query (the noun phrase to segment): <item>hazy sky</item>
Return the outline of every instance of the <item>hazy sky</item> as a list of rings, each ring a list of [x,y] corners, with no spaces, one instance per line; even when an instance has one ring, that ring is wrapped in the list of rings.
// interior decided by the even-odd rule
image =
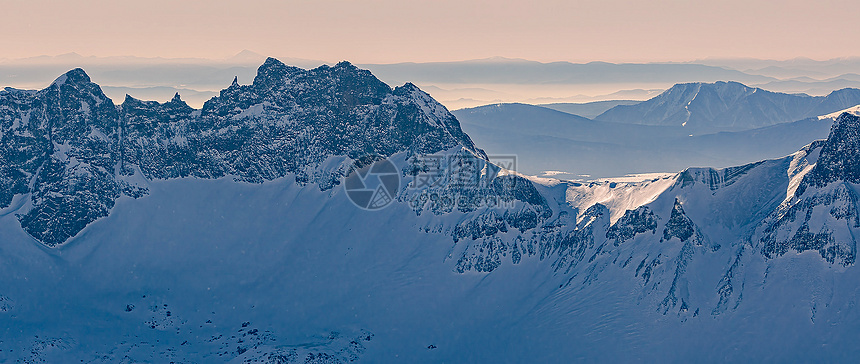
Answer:
[[[138,56],[226,58],[244,49],[266,55],[335,61],[345,59],[359,63],[446,61],[502,56],[545,61],[685,61],[708,57],[745,57],[785,59],[802,56],[817,59],[860,56],[860,49],[854,43],[860,36],[860,27],[852,14],[860,13],[857,0],[719,0],[697,1],[665,0],[609,0],[587,1],[565,0],[495,1],[441,0],[425,1],[403,0],[258,0],[112,1],[0,0],[0,58],[17,58],[73,52],[99,56],[132,55]]]

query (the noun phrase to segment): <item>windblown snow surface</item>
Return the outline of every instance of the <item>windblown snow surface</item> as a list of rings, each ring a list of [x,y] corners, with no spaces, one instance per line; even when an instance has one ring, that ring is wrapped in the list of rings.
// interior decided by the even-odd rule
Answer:
[[[571,273],[553,269],[551,260],[528,255],[515,265],[508,258],[492,272],[457,272],[456,263],[469,241],[454,242],[442,231],[463,219],[463,214],[417,216],[407,204],[397,203],[382,211],[370,212],[356,208],[339,188],[324,192],[313,186],[299,186],[288,178],[258,184],[238,183],[229,178],[207,180],[190,178],[148,183],[150,195],[137,200],[121,197],[111,214],[87,227],[70,243],[57,249],[47,249],[22,232],[13,214],[6,212],[0,220],[3,292],[1,356],[8,361],[84,362],[276,362],[281,357],[301,362],[324,355],[342,363],[357,358],[369,362],[481,362],[603,360],[847,360],[857,354],[857,269],[825,263],[817,252],[792,253],[767,261],[749,247],[723,240],[749,221],[735,221],[760,202],[760,190],[772,190],[779,203],[790,183],[787,175],[774,181],[772,171],[786,169],[792,157],[760,166],[726,191],[701,186],[684,191],[686,213],[695,221],[709,222],[708,239],[726,244],[721,249],[689,247],[676,239],[657,243],[649,232],[626,244],[628,249],[600,258]],[[693,255],[678,291],[687,296],[689,307],[664,310],[663,299],[680,265],[673,260]],[[725,274],[738,274],[734,301],[720,307],[717,290]],[[579,195],[583,187],[537,186],[545,196]],[[662,257],[651,281],[643,280],[640,260],[650,265],[655,257]],[[665,196],[650,204],[656,212],[673,208]],[[738,194],[729,200],[717,202],[721,194]]]
[[[414,172],[424,168],[413,153],[419,146],[444,157],[486,158],[459,129],[456,119],[411,86],[375,88],[381,96],[364,101],[360,89],[347,87],[349,103],[316,108],[300,132],[324,125],[332,110],[376,123],[379,131],[402,130],[406,137],[376,143],[400,149],[387,157],[403,172],[397,200],[382,211],[356,208],[335,176],[344,176],[352,159],[331,151],[344,146],[337,135],[298,135],[325,155],[305,158],[304,150],[294,152],[305,164],[275,171],[262,170],[273,154],[263,151],[258,159],[203,158],[218,155],[222,134],[231,141],[256,140],[255,118],[242,112],[270,99],[269,113],[295,112],[292,90],[261,100],[268,86],[303,88],[306,82],[324,81],[336,85],[372,82],[369,75],[346,64],[310,71],[286,68],[269,59],[252,87],[233,85],[211,104],[224,114],[206,116],[219,123],[241,113],[250,131],[213,133],[211,149],[198,149],[197,159],[183,159],[196,174],[172,174],[152,155],[103,157],[128,163],[121,174],[92,166],[92,183],[82,184],[75,171],[8,173],[17,189],[0,213],[0,362],[164,363],[169,362],[300,363],[395,362],[746,361],[850,361],[860,354],[856,247],[860,145],[860,117],[839,115],[827,140],[816,141],[791,156],[723,169],[695,168],[638,182],[570,182],[483,170],[488,183],[479,189],[418,188]],[[169,143],[161,135],[184,135],[202,148],[209,139],[197,139],[200,112],[185,110],[181,117],[163,117],[156,123],[144,118],[169,105],[141,104],[129,99],[128,106],[147,111],[137,122],[165,129],[136,136],[135,143]],[[44,146],[57,165],[110,148],[91,149],[93,124],[83,124],[88,145]],[[70,231],[57,229],[57,222],[76,221],[50,200],[81,202],[75,211],[94,218]],[[136,188],[109,191],[110,206],[89,202],[111,183]],[[125,143],[121,133],[103,134],[106,143]],[[30,169],[29,159],[20,158],[20,170]],[[19,125],[22,120],[8,118],[2,126]],[[43,230],[61,238],[44,241]],[[185,148],[190,144],[179,140],[174,148]]]

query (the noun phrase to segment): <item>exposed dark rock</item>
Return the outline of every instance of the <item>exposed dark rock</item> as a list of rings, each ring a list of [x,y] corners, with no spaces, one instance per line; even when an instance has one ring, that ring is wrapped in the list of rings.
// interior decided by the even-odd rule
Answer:
[[[615,240],[615,246],[633,238],[637,234],[643,233],[649,231],[656,232],[657,226],[657,221],[658,217],[646,206],[633,210],[629,210],[613,225],[609,229],[606,234],[606,238]]]
[[[679,200],[676,197],[673,207],[670,218],[667,222],[663,231],[663,241],[667,241],[674,237],[679,239],[682,242],[687,242],[687,240],[695,236],[692,242],[696,245],[702,245],[703,241],[702,235],[694,223],[687,217]]]
[[[0,94],[0,208],[9,206],[14,196],[28,194],[33,206],[18,213],[24,231],[48,246],[61,245],[95,220],[108,215],[121,193],[137,198],[146,194],[146,189],[124,180],[138,171],[148,180],[186,177],[215,178],[231,175],[245,181],[260,182],[294,174],[298,183],[317,183],[322,190],[336,186],[349,169],[317,170],[320,163],[333,156],[357,158],[370,154],[389,156],[395,153],[430,154],[459,146],[479,158],[487,158],[462,131],[454,115],[412,84],[392,89],[369,73],[346,62],[307,70],[288,66],[270,57],[260,68],[252,85],[233,84],[196,111],[177,96],[165,103],[141,101],[128,96],[118,108],[81,69],[71,70],[43,91],[3,90]],[[492,186],[501,195],[519,199],[537,199],[531,191]]]
[[[811,172],[807,174],[803,182],[803,189],[807,186],[822,187],[834,181],[844,181],[854,183],[860,183],[860,117],[847,113],[842,113],[833,124],[829,137],[822,147],[817,161]],[[797,192],[802,195],[802,189]]]

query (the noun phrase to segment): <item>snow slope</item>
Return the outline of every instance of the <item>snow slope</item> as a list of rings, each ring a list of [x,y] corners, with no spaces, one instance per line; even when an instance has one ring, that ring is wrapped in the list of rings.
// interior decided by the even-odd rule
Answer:
[[[858,353],[852,339],[856,330],[856,269],[827,264],[816,254],[790,254],[768,261],[752,249],[717,239],[743,229],[731,221],[750,204],[727,210],[693,198],[710,196],[714,201],[749,188],[750,181],[738,181],[715,197],[707,184],[683,188],[685,214],[703,226],[711,209],[725,212],[711,228],[701,228],[708,240],[701,246],[672,237],[661,243],[671,190],[648,205],[662,217],[655,236],[649,231],[599,254],[592,246],[576,267],[568,272],[556,254],[528,256],[514,265],[511,254],[492,272],[457,271],[457,259],[477,241],[466,239],[456,243],[443,231],[468,216],[461,214],[415,214],[405,203],[377,212],[360,211],[347,200],[342,190],[321,191],[314,186],[298,186],[288,178],[253,184],[222,180],[182,179],[149,183],[150,195],[136,200],[123,197],[110,216],[89,226],[68,245],[48,251],[27,237],[8,214],[0,220],[0,231],[6,242],[3,246],[4,297],[11,307],[0,315],[4,328],[2,350],[9,359],[103,362],[131,361],[242,362],[261,357],[272,362],[280,355],[302,362],[311,355],[331,355],[344,363],[353,355],[368,362],[629,360],[635,358],[647,360],[845,360]],[[745,261],[729,305],[721,305],[717,288],[737,256]],[[682,256],[691,256],[678,284],[674,284]],[[743,194],[722,204],[751,201]],[[674,285],[678,302],[664,299]],[[785,161],[773,161],[769,171],[786,165]],[[762,176],[751,173],[747,179],[761,180]],[[787,178],[774,184],[787,187]]]
[[[303,179],[299,175],[328,176],[346,166],[347,156],[332,155],[281,176],[259,180],[235,175],[147,175],[135,164],[131,175],[111,174],[147,193],[135,196],[119,195],[106,215],[91,221],[62,244],[44,245],[21,224],[29,193],[15,194],[0,214],[0,359],[11,362],[234,362],[297,363],[336,362],[552,362],[581,360],[712,361],[846,361],[856,358],[858,271],[854,268],[858,214],[857,194],[860,116],[839,115],[827,140],[817,141],[789,156],[731,168],[695,168],[638,182],[597,182],[586,184],[525,177],[486,164],[467,138],[446,138],[434,147],[444,170],[468,160],[480,171],[478,184],[419,187],[418,180],[429,165],[406,143],[387,156],[403,174],[397,200],[385,209],[370,212],[354,206],[343,189],[324,178]],[[420,94],[420,107],[399,110],[420,110],[400,126],[436,125],[418,136],[457,135],[455,119]],[[255,115],[264,99],[224,109],[231,115]],[[279,94],[286,100],[298,94],[292,91]],[[66,156],[75,150],[52,147]]]

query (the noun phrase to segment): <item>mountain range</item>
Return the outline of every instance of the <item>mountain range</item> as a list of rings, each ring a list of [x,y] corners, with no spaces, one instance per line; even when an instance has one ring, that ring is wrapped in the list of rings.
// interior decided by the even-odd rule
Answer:
[[[734,79],[740,82],[760,82],[775,81],[770,77],[746,74],[735,70],[718,67],[695,64],[663,64],[659,63],[639,64],[620,64],[604,62],[575,63],[567,62],[555,62],[545,63],[520,59],[492,58],[457,62],[406,63],[365,65],[383,78],[399,82],[411,81],[421,83],[431,82],[441,84],[517,84],[521,83],[554,84],[639,83],[673,83],[680,79],[706,81],[712,82],[722,79]]]
[[[127,98],[118,106],[80,69],[71,70],[41,91],[6,89],[0,95],[0,251],[0,354],[20,362],[195,362],[332,363],[358,361],[464,362],[607,360],[685,361],[698,359],[846,361],[856,357],[857,288],[856,235],[860,226],[857,185],[860,181],[860,117],[845,112],[835,118],[826,139],[813,141],[787,156],[726,168],[693,168],[637,182],[578,182],[525,176],[487,162],[488,157],[461,128],[458,118],[411,83],[393,89],[368,72],[345,62],[304,71],[267,58],[250,85],[233,84],[195,110],[178,98],[162,103]],[[357,207],[342,181],[383,158],[396,167],[401,183],[389,207],[373,212]],[[422,184],[434,171],[443,171],[440,183]]]
[[[597,116],[594,120],[661,126],[683,126],[693,130],[744,130],[815,117],[854,106],[860,104],[860,89],[843,89],[832,92],[826,96],[815,97],[802,94],[784,94],[746,86],[737,82],[718,82],[714,83],[699,83],[677,84],[656,97],[634,105],[618,105]]]
[[[454,111],[462,126],[490,156],[517,155],[517,170],[528,175],[544,175],[548,173],[556,178],[578,180],[617,177],[629,174],[678,171],[688,166],[703,166],[726,167],[779,157],[793,152],[814,140],[826,137],[835,116],[810,118],[759,128],[738,131],[708,132],[680,126],[657,126],[621,123],[592,120],[540,106],[521,104],[499,104]]]
[[[305,71],[268,58],[251,85],[241,86],[235,83],[210,100],[199,110],[190,109],[178,96],[166,103],[146,102],[129,97],[119,106],[114,105],[81,69],[72,70],[59,78],[49,87],[38,92],[7,89],[2,94],[3,115],[6,120],[0,145],[7,151],[0,160],[3,166],[0,208],[10,206],[14,196],[32,195],[23,210],[18,210],[23,229],[48,246],[60,245],[93,221],[106,215],[120,196],[138,197],[146,193],[133,182],[138,179],[197,177],[214,178],[232,175],[241,180],[260,182],[293,174],[300,183],[314,182],[330,188],[338,184],[345,170],[314,171],[318,165],[335,156],[356,158],[370,152],[388,155],[405,149],[413,153],[429,153],[457,145],[474,147],[454,118],[444,115],[428,125],[420,124],[426,113],[440,113],[443,108],[410,84],[393,90],[366,71],[361,71],[347,63]],[[391,138],[377,138],[380,133],[387,133]],[[285,77],[294,82],[284,84]]]
[[[860,88],[858,61],[851,59],[838,59],[820,62],[808,60],[778,61],[754,60],[702,60],[684,63],[643,63],[633,64],[598,62],[582,63],[560,62],[541,62],[495,57],[495,58],[448,62],[382,64],[358,65],[372,71],[384,82],[397,85],[410,80],[451,110],[503,102],[518,102],[535,104],[616,100],[645,100],[678,83],[711,82],[730,80],[773,91],[825,95],[836,88]],[[0,59],[0,85],[22,88],[44,88],[58,74],[75,67],[84,67],[92,78],[98,81],[107,95],[116,100],[121,100],[127,92],[136,98],[169,101],[175,92],[180,92],[189,105],[199,108],[235,76],[242,82],[249,82],[255,77],[256,67],[266,58],[251,51],[244,51],[225,59],[118,57],[86,57],[75,54],[34,57],[22,59]],[[293,58],[280,58],[300,67],[316,67],[323,64],[335,65],[337,60],[313,60]]]

